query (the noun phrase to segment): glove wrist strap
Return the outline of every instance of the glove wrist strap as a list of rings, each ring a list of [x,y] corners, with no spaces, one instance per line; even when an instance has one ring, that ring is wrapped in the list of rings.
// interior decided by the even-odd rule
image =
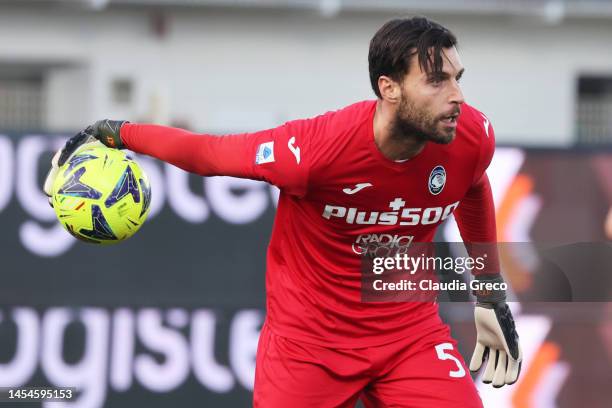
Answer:
[[[484,307],[490,306],[491,309],[495,305],[502,303],[505,303],[506,299],[505,282],[501,274],[496,274],[494,275],[483,275],[475,277],[473,284],[474,289],[473,293],[477,300],[478,304]]]
[[[102,120],[95,123],[94,127],[96,130],[95,136],[105,145],[112,148],[121,149],[125,148],[125,145],[124,145],[120,135],[120,130],[122,125],[130,122],[119,120]]]

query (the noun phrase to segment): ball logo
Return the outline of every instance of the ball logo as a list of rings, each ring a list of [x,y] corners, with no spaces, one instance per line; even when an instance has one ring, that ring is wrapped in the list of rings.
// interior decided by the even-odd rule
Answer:
[[[265,164],[267,163],[271,163],[275,161],[274,154],[274,142],[273,141],[260,144],[257,149],[255,161],[257,165]]]
[[[116,147],[115,141],[113,137],[111,136],[106,136],[107,146],[112,147]]]
[[[438,165],[434,168],[431,173],[429,177],[428,185],[430,193],[434,195],[438,195],[443,189],[445,185],[446,179],[446,172],[443,166]]]

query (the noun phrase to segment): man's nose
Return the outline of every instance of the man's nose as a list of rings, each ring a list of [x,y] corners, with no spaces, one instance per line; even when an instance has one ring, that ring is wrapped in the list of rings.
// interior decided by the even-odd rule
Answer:
[[[463,93],[461,88],[458,82],[456,81],[451,81],[453,82],[452,89],[450,97],[450,101],[451,103],[455,103],[460,105],[464,103],[465,101]]]

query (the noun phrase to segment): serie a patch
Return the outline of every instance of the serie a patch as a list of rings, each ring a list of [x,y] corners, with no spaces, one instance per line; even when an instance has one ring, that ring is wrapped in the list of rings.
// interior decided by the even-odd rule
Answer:
[[[261,164],[270,163],[275,161],[274,154],[274,141],[263,143],[258,146],[255,159],[256,164]]]

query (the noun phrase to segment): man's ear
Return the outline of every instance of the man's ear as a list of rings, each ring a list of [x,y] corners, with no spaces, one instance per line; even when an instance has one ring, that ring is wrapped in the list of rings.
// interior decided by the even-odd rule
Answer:
[[[383,75],[379,77],[378,81],[378,85],[381,96],[381,100],[382,99],[394,104],[399,103],[401,96],[401,89],[400,84],[395,81],[391,78]]]

